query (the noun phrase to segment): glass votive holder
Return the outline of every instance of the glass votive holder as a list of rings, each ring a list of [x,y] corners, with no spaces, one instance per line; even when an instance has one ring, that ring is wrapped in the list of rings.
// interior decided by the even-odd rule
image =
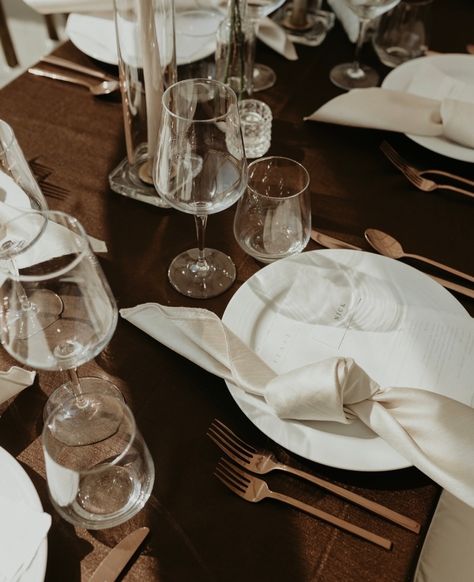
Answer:
[[[311,204],[309,188],[309,174],[301,164],[289,158],[274,156],[263,158],[250,163],[248,169],[248,188],[238,203],[234,219],[234,234],[239,245],[247,253],[264,264],[299,253],[305,248],[309,240],[311,231]]]
[[[269,149],[271,142],[272,113],[270,107],[265,103],[259,100],[253,99],[246,99],[239,102],[239,109],[245,152],[247,158],[257,158],[263,156]]]
[[[93,412],[87,422],[83,422],[80,396],[71,398],[56,407],[47,418],[42,433],[42,442],[45,459],[47,481],[50,498],[57,512],[67,521],[74,525],[88,529],[100,529],[112,527],[123,523],[140,511],[150,496],[154,481],[154,466],[148,449],[136,426],[132,412],[122,399],[113,394],[98,392],[88,394],[88,406]]]

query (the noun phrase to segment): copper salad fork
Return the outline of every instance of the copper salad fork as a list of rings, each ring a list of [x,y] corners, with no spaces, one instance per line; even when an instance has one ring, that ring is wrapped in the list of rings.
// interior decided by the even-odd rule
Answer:
[[[360,537],[384,548],[390,550],[392,546],[392,541],[353,524],[343,519],[311,506],[303,503],[292,497],[271,490],[265,481],[249,474],[236,466],[226,459],[222,457],[217,466],[214,475],[226,486],[237,495],[249,502],[259,502],[266,498],[277,500],[287,504]]]
[[[254,473],[259,474],[265,474],[274,470],[278,470],[293,474],[306,480],[339,496],[397,524],[415,533],[419,533],[421,527],[419,523],[382,505],[368,499],[358,494],[318,477],[285,464],[277,462],[271,453],[260,453],[253,447],[241,439],[219,420],[215,419],[210,425],[207,435],[220,449],[236,463]]]
[[[474,191],[470,191],[446,184],[439,184],[427,178],[423,177],[424,174],[434,174],[446,177],[470,185],[474,187],[474,182],[465,178],[440,170],[429,169],[427,170],[420,170],[410,164],[400,156],[400,155],[388,142],[384,141],[380,146],[381,150],[392,164],[396,166],[406,177],[411,183],[421,190],[426,191],[432,191],[436,189],[442,189],[454,191],[474,198]]]

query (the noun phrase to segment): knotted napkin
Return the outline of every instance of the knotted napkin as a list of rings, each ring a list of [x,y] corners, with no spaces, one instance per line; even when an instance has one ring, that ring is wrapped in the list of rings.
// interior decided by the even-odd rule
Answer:
[[[165,307],[154,302],[120,310],[122,316],[162,343],[212,373],[250,393],[263,398],[280,418],[302,420],[336,421],[346,424],[358,418],[414,465],[454,495],[474,507],[474,410],[464,404],[440,395],[414,388],[382,388],[365,373],[351,358],[333,358],[302,367],[279,376],[211,312],[203,309]]]
[[[422,63],[417,69],[412,82],[407,88],[407,92],[384,88],[355,89],[340,95],[325,104],[308,117],[307,120],[394,131],[423,136],[442,136],[454,142],[467,147],[474,148],[474,133],[471,122],[474,118],[474,86],[452,78],[428,63]]]

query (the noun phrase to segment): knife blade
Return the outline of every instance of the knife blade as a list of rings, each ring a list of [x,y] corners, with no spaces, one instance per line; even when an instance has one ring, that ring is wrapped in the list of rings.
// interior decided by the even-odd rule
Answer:
[[[116,545],[101,562],[94,572],[89,582],[111,582],[115,581],[128,563],[149,532],[149,527],[142,527],[129,534]]]
[[[361,248],[325,234],[318,232],[313,229],[311,233],[311,238],[320,245],[332,249],[364,250]],[[471,298],[474,298],[474,290],[464,286],[434,275],[428,275],[434,280],[446,288]]]

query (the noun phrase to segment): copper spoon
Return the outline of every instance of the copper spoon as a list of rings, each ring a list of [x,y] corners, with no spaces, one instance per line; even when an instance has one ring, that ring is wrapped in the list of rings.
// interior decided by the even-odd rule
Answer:
[[[369,244],[382,255],[395,259],[406,258],[412,258],[431,265],[474,283],[474,277],[443,264],[433,260],[416,254],[406,253],[401,245],[396,239],[384,232],[376,229],[366,229],[364,233],[366,239]]]
[[[47,77],[53,79],[67,82],[87,87],[92,94],[96,96],[109,94],[119,89],[120,86],[118,80],[109,80],[96,83],[65,74],[48,71],[37,67],[28,68],[29,73],[39,76]]]

